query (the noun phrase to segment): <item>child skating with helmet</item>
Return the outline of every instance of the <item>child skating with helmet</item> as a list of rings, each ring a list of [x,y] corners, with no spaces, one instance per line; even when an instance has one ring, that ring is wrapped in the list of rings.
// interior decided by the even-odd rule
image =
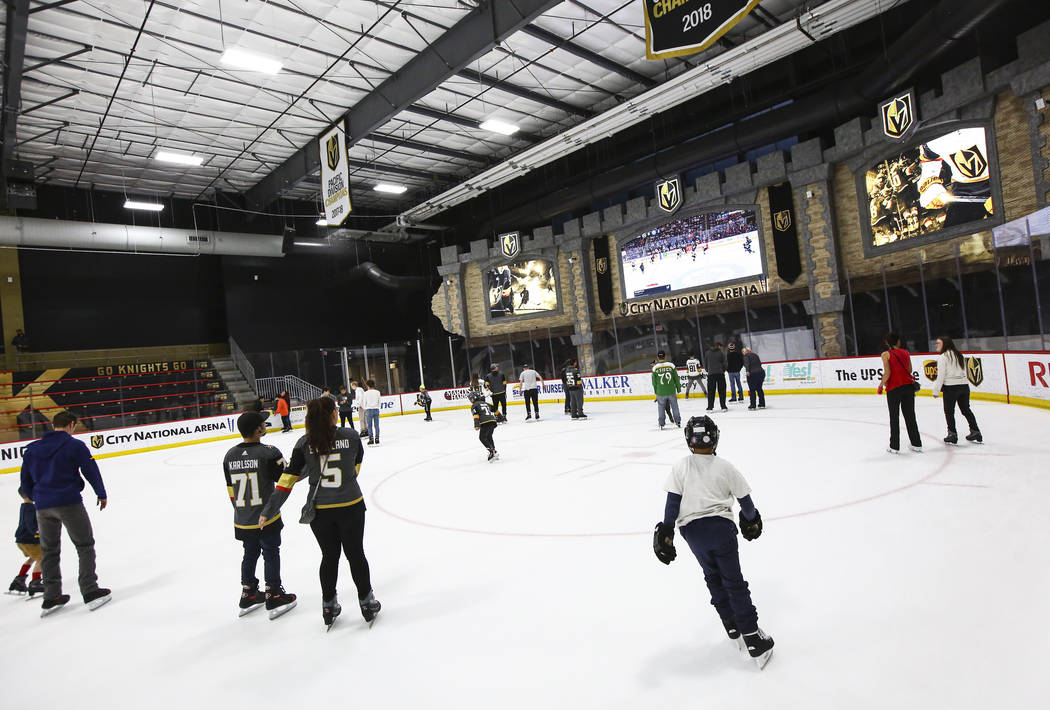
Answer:
[[[488,452],[488,461],[491,462],[499,458],[494,445],[493,433],[497,425],[497,419],[492,409],[480,392],[471,391],[468,396],[470,402],[475,431],[479,431],[479,439]]]
[[[732,508],[734,498],[740,505],[739,522],[741,535],[748,541],[758,538],[762,531],[762,520],[750,497],[751,489],[741,473],[732,464],[715,455],[720,430],[709,416],[691,417],[684,430],[687,446],[693,453],[675,463],[666,483],[667,496],[663,521],[656,524],[653,543],[656,557],[666,565],[676,558],[673,540],[676,525],[702,568],[713,606],[718,613],[730,639],[735,640],[741,650],[746,649],[761,670],[772,655],[774,641],[759,628],[757,611],[752,602],[747,583],[741,572]]]

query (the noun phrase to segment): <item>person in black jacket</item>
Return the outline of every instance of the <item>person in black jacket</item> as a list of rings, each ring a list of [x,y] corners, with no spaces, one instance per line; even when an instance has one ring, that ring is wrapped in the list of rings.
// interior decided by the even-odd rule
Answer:
[[[353,397],[348,391],[346,385],[340,385],[338,394],[336,399],[340,420],[339,426],[344,427],[354,428],[352,409],[353,403]]]
[[[416,405],[424,408],[425,413],[425,417],[424,421],[432,421],[431,410],[432,398],[427,391],[425,386],[421,386],[415,401]]]
[[[492,411],[497,414],[497,420],[505,421],[507,405],[506,396],[506,391],[507,381],[504,375],[501,373],[497,364],[493,363],[490,367],[490,372],[485,376],[485,381],[490,391],[492,403]],[[498,413],[502,404],[502,420]]]
[[[475,430],[479,432],[479,440],[488,452],[487,460],[491,462],[499,458],[494,443],[493,434],[497,424],[496,417],[481,393],[471,391],[468,396],[471,406],[471,411]]]
[[[759,356],[746,346],[743,350],[743,360],[748,383],[750,400],[748,410],[756,410],[756,394],[758,401],[757,408],[765,409],[765,398],[763,384],[766,374]]]
[[[740,372],[744,365],[742,353],[735,342],[728,343],[728,351],[726,357],[726,368],[729,380],[731,397],[728,402],[744,401],[743,391]]]
[[[721,343],[716,342],[711,350],[706,353],[704,366],[708,373],[708,402],[707,411],[713,411],[716,391],[719,399],[722,411],[727,411],[726,402],[726,357]]]
[[[583,382],[581,373],[578,366],[578,361],[573,357],[569,362],[563,373],[563,381],[565,384],[567,398],[570,404],[570,411],[572,419],[584,419],[588,417],[583,412]]]

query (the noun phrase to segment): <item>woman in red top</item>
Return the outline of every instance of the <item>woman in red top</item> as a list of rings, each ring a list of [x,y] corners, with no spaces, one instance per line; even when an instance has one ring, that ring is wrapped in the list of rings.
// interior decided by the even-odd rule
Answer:
[[[290,418],[290,400],[287,391],[282,391],[276,400],[275,413],[282,417],[282,432],[288,432],[292,430]]]
[[[909,352],[902,348],[899,336],[894,333],[888,333],[882,340],[887,349],[882,355],[883,375],[877,393],[881,394],[886,390],[891,432],[888,453],[900,454],[900,435],[899,414],[903,413],[910,441],[910,449],[915,452],[922,453],[922,443],[915,416],[915,390]]]

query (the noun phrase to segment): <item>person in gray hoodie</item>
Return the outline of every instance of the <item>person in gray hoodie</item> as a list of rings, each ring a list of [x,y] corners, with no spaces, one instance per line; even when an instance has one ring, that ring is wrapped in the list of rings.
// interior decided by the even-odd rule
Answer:
[[[722,349],[722,344],[716,341],[713,347],[705,353],[705,359],[704,366],[708,374],[708,405],[706,411],[712,411],[714,407],[714,402],[716,390],[719,398],[722,411],[727,411],[726,400],[726,356]]]

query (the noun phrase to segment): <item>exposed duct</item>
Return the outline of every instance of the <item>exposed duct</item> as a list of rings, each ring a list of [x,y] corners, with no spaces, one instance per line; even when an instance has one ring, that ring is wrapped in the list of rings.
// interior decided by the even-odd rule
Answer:
[[[25,247],[121,251],[134,253],[282,257],[284,236],[274,235],[190,230],[186,229],[15,217],[0,217],[0,243]]]
[[[350,270],[350,276],[363,275],[382,287],[388,289],[401,289],[422,288],[427,286],[427,278],[419,276],[395,276],[388,273],[370,261],[365,261]]]
[[[991,14],[1013,0],[942,0],[887,49],[885,62],[874,64],[857,76],[842,81],[778,109],[726,127],[692,143],[669,147],[584,182],[568,186],[498,216],[498,226],[547,221],[566,212],[586,207],[608,196],[704,163],[772,143],[829,122],[844,122],[870,110],[871,105],[911,79],[918,70],[971,33]],[[489,234],[492,224],[480,225],[479,234]]]

